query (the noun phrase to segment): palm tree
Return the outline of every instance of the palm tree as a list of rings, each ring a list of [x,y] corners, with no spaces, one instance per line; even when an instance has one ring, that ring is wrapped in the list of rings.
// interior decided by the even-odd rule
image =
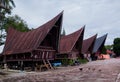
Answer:
[[[12,11],[13,7],[15,7],[14,1],[12,0],[0,0],[0,44],[1,46],[3,35],[3,33],[2,35],[4,28],[3,30],[3,26],[5,21],[5,15],[7,14],[11,14],[11,9]]]
[[[6,14],[6,13],[10,14],[12,9],[14,8],[12,7],[15,7],[14,1],[12,0],[0,0],[0,13],[2,13]]]

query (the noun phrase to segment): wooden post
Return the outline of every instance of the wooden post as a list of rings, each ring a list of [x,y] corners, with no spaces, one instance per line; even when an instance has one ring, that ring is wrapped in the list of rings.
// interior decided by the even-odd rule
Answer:
[[[22,72],[24,70],[23,61],[21,61],[21,66],[20,64],[21,70]]]
[[[34,55],[31,51],[32,59],[32,71],[36,70],[35,69],[34,60]]]
[[[6,55],[4,55],[3,64],[4,62],[4,69],[7,70],[7,64],[6,59]]]

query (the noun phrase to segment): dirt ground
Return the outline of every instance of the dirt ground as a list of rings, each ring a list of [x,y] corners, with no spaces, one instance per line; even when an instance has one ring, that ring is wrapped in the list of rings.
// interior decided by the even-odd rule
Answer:
[[[55,70],[51,70],[43,72],[24,72],[18,71],[20,72],[9,73],[9,74],[4,76],[4,78],[1,74],[0,77],[0,82],[120,82],[120,60],[119,58],[115,59],[114,58],[112,59],[104,60],[100,60],[89,62],[86,64],[85,64],[78,66],[72,66],[64,67],[60,67]]]

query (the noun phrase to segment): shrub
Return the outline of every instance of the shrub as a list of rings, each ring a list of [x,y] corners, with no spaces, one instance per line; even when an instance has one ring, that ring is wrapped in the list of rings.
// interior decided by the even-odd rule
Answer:
[[[84,64],[88,62],[87,59],[83,59],[79,58],[77,60],[80,62],[78,63]]]

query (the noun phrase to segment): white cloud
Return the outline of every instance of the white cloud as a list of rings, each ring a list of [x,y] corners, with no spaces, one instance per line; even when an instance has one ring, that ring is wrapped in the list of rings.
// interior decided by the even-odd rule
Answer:
[[[120,20],[119,22],[120,16],[120,4],[119,6],[120,1],[118,0],[68,0],[70,1],[66,0],[29,0],[29,3],[28,0],[15,0],[16,8],[13,10],[14,14],[17,14],[23,18],[29,24],[29,28],[30,27],[36,28],[46,22],[52,18],[56,15],[63,10],[64,10],[63,27],[66,30],[67,34],[71,33],[79,29],[84,25],[86,25],[85,32],[85,38],[87,38],[97,33],[101,36],[107,33],[108,33],[108,37],[106,43],[107,44],[112,44],[114,38],[119,37],[120,33],[119,34],[120,28]]]

